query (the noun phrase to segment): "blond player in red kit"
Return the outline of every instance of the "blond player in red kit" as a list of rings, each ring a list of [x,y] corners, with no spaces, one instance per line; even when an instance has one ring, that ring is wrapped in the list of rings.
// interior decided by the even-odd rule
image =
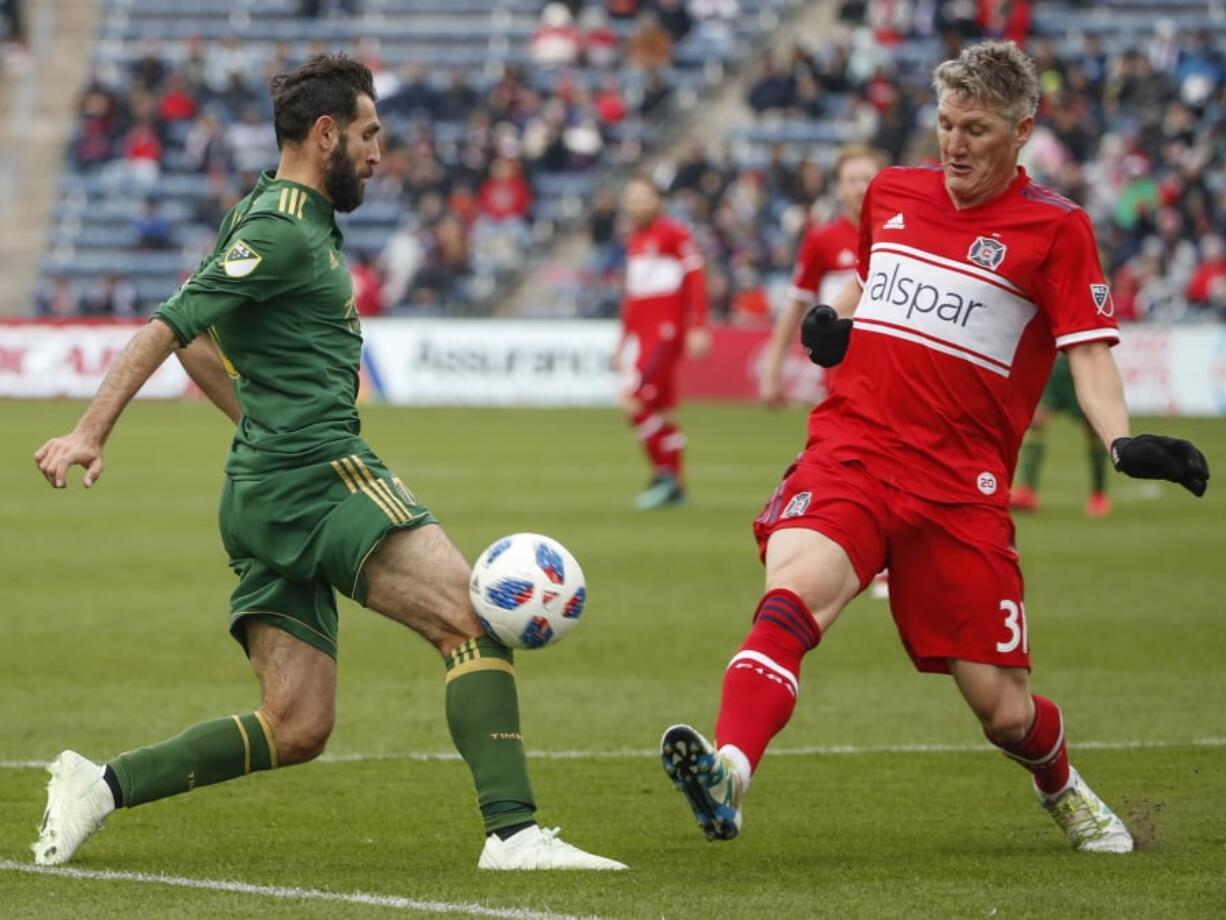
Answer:
[[[838,214],[828,222],[812,226],[805,235],[799,248],[787,305],[777,319],[765,355],[759,390],[761,402],[773,407],[783,404],[782,371],[787,350],[795,340],[805,311],[819,303],[830,303],[838,292],[855,276],[859,243],[859,224],[861,208],[868,185],[885,162],[885,155],[869,146],[850,145],[840,150],[834,165],[835,194],[839,207]],[[827,387],[833,376],[832,371],[827,371]]]
[[[1016,161],[1031,134],[1040,91],[1034,63],[1013,44],[990,42],[968,48],[935,70],[940,168],[882,170],[869,187],[861,213],[857,279],[829,305],[816,306],[802,322],[801,339],[816,363],[841,366],[831,394],[810,416],[808,444],[754,524],[766,568],[766,587],[749,634],[725,672],[713,746],[689,725],[673,725],[662,737],[663,766],[709,839],[731,839],[741,828],[743,797],[771,738],[787,724],[795,705],[803,656],[817,646],[847,605],[888,561],[891,611],[907,654],[920,671],[950,674],[990,742],[1030,773],[1038,800],[1078,851],[1127,854],[1135,844],[1126,826],[1069,764],[1061,709],[1031,690],[1028,619],[1007,496],[1020,444],[1059,349],[1068,354],[1080,406],[1123,474],[1178,482],[1200,497],[1210,474],[1204,456],[1187,441],[1148,434],[1131,437],[1121,380],[1110,350],[1119,338],[1089,219],[1078,206],[1031,181]]]
[[[623,205],[633,227],[628,240],[621,341],[614,360],[624,379],[619,402],[646,454],[651,470],[650,486],[635,499],[636,508],[646,510],[684,504],[683,455],[685,440],[673,413],[677,403],[676,376],[682,358],[702,359],[708,354],[712,340],[707,325],[707,297],[702,258],[685,227],[664,215],[662,195],[649,179],[636,176],[625,187]]]

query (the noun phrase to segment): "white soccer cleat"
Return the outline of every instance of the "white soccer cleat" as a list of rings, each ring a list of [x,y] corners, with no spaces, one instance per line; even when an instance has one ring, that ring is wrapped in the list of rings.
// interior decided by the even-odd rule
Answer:
[[[47,786],[48,797],[38,840],[32,847],[38,865],[58,865],[67,862],[87,839],[100,829],[104,820],[114,809],[113,795],[102,777],[105,768],[67,749],[47,766],[51,778]]]
[[[743,791],[742,784],[734,765],[691,726],[681,724],[668,727],[661,740],[661,758],[664,769],[677,790],[686,798],[695,818],[708,840],[730,840],[737,836],[742,826],[741,802]]]
[[[1075,770],[1070,768],[1070,784],[1063,792],[1050,797],[1036,790],[1041,805],[1065,831],[1074,849],[1083,852],[1123,854],[1135,849],[1134,840],[1124,823],[1089,787]]]
[[[623,870],[628,868],[625,864],[586,852],[558,838],[559,828],[547,829],[534,825],[518,832],[504,841],[496,835],[488,835],[477,868],[485,870]]]

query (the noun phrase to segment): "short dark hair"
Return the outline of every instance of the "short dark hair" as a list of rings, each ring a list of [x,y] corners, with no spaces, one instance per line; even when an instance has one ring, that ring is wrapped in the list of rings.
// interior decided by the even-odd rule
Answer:
[[[293,70],[273,77],[270,83],[273,103],[276,138],[279,150],[287,142],[299,143],[305,140],[311,128],[321,116],[330,115],[344,128],[357,117],[357,95],[364,94],[376,101],[372,72],[365,65],[343,54],[331,55],[319,54]]]

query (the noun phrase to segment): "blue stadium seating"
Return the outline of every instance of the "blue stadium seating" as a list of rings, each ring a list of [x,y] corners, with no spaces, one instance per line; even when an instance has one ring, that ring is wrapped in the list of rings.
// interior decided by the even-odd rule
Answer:
[[[217,41],[237,36],[256,63],[280,52],[293,63],[303,59],[319,41],[331,48],[351,48],[360,40],[372,42],[385,66],[394,73],[410,62],[430,67],[429,78],[441,87],[456,67],[464,70],[477,90],[487,89],[505,66],[520,67],[540,90],[549,91],[557,78],[552,71],[533,68],[528,49],[542,3],[538,0],[356,0],[355,15],[315,19],[298,16],[299,0],[104,0],[94,60],[97,67],[125,71],[144,57],[148,44],[155,41],[158,57],[173,67],[185,62],[189,40]],[[139,183],[122,171],[105,169],[86,175],[64,170],[43,270],[46,275],[65,274],[85,281],[116,270],[128,274],[149,306],[166,295],[193,266],[212,228],[196,223],[203,200],[215,193],[204,176],[182,171],[183,159],[174,146],[185,134],[185,126],[174,127],[158,177]],[[579,218],[601,175],[600,168],[574,174],[534,175],[536,239],[546,239],[556,225]],[[732,63],[733,49],[692,36],[678,45],[666,82],[693,99]],[[400,205],[373,201],[341,220],[350,252],[377,252],[406,215]],[[737,54],[752,49],[755,36],[798,0],[741,0],[743,14],[735,25]],[[151,199],[174,226],[172,250],[139,251],[133,221]],[[613,142],[629,138],[649,146],[660,132],[659,124],[632,118],[607,132]],[[441,146],[461,144],[469,128],[464,122],[431,123],[430,134]],[[568,72],[580,85],[593,90],[609,77],[607,71],[578,68]],[[642,93],[643,76],[632,72],[616,73],[630,101]],[[402,118],[388,117],[388,134],[408,136],[414,126]],[[632,22],[613,20],[612,26],[624,36],[633,26]]]

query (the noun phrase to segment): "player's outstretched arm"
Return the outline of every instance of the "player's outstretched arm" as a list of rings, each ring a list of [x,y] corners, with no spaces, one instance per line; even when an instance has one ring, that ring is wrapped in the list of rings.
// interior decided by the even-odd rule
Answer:
[[[73,430],[67,435],[49,440],[33,455],[39,470],[54,488],[65,488],[68,469],[75,464],[86,468],[84,484],[88,489],[103,473],[102,448],[125,406],[159,366],[165,361],[177,344],[176,336],[167,324],[154,319],[132,338],[106,376],[93,400]]]
[[[795,339],[805,311],[805,302],[798,298],[791,298],[775,322],[770,341],[767,348],[759,386],[759,399],[768,407],[778,407],[783,403],[782,382],[782,369],[788,348]]]
[[[242,412],[230,378],[218,349],[207,334],[202,334],[187,345],[176,350],[176,355],[187,374],[211,402],[235,424],[239,422]]]
[[[1067,352],[1077,399],[1087,420],[1108,449],[1114,440],[1129,436],[1129,421],[1120,374],[1106,342],[1098,341],[1070,347]]]
[[[1078,401],[1088,421],[1111,452],[1113,463],[1118,471],[1135,478],[1160,479],[1179,483],[1199,498],[1206,490],[1210,472],[1204,455],[1188,441],[1164,436],[1145,434],[1130,437],[1122,380],[1106,342],[1091,342],[1068,349],[1068,355]]]

